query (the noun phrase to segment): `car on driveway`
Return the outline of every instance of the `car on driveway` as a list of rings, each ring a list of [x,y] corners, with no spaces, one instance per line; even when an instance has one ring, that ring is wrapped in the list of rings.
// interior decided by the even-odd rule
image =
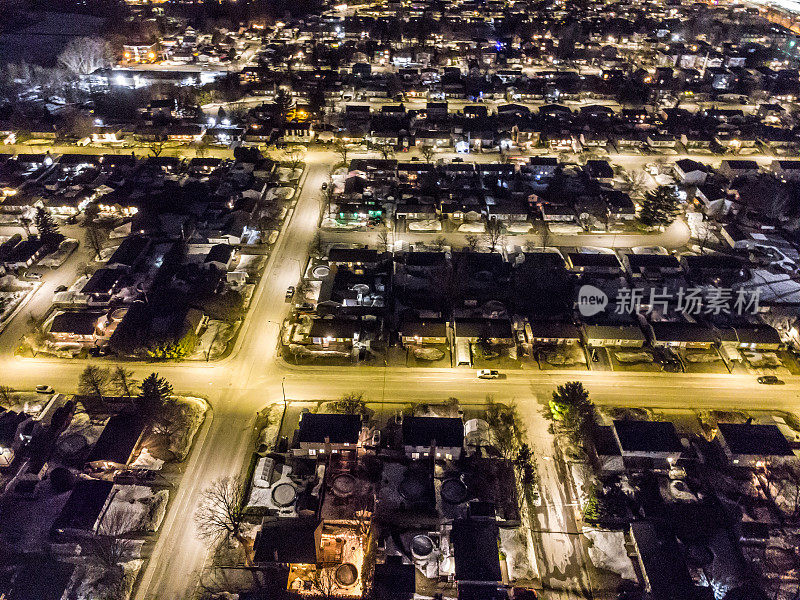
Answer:
[[[758,383],[762,384],[773,385],[781,385],[785,382],[772,375],[764,375],[766,376],[761,376],[757,378]]]
[[[499,379],[500,375],[499,371],[495,370],[487,369],[480,369],[477,373],[477,377],[483,379]]]
[[[46,394],[50,394],[54,393],[54,389],[50,386],[41,384],[36,386],[36,392],[39,393]]]
[[[287,301],[290,301],[293,297],[295,293],[295,287],[290,285],[287,289],[285,297]]]

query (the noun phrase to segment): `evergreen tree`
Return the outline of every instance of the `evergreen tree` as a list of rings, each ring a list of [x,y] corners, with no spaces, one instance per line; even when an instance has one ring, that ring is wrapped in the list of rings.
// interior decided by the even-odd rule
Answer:
[[[164,378],[159,376],[158,373],[151,373],[142,382],[140,386],[140,393],[136,401],[137,408],[145,417],[153,417],[161,408],[168,397],[172,395],[173,391],[171,384]]]
[[[639,215],[639,219],[644,225],[651,226],[668,226],[674,221],[678,214],[680,209],[679,199],[673,187],[669,186],[661,186],[654,191],[646,193],[644,198],[641,203],[641,209]]]
[[[274,102],[277,117],[281,123],[285,122],[292,107],[293,102],[289,93],[282,89],[280,89],[275,96]]]
[[[57,245],[63,237],[59,232],[57,224],[50,213],[46,209],[39,207],[36,211],[34,219],[34,223],[38,231],[41,240],[49,246]]]

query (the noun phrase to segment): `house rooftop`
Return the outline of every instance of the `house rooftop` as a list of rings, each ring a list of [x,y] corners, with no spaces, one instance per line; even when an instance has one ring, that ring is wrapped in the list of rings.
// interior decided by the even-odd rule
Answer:
[[[454,333],[456,337],[477,338],[483,338],[488,340],[497,339],[509,339],[513,337],[511,322],[507,319],[477,318],[465,318],[463,319],[455,319]]]
[[[123,277],[124,273],[121,269],[101,268],[94,272],[91,277],[80,291],[84,294],[105,294],[110,292]]]
[[[94,333],[96,329],[98,320],[102,315],[102,313],[79,311],[63,312],[56,315],[51,323],[50,333],[56,333],[82,335],[90,335]]]
[[[375,600],[410,600],[414,596],[416,589],[416,567],[410,563],[406,564],[402,562],[402,557],[397,555],[387,556],[384,563],[379,563],[374,565],[372,590]]]
[[[135,263],[149,247],[151,241],[146,236],[136,235],[126,237],[109,259],[108,264],[111,265],[115,264],[132,267]]]
[[[317,548],[316,531],[321,522],[315,518],[305,517],[295,517],[293,518],[268,518],[263,521],[261,529],[257,535],[255,543],[254,563],[262,563],[317,564]]]
[[[403,418],[402,427],[402,437],[404,446],[429,447],[434,442],[437,447],[462,447],[464,440],[464,426],[461,418],[430,417],[416,417],[408,416]]]
[[[112,490],[114,484],[109,481],[90,479],[78,479],[66,503],[62,509],[53,526],[53,530],[73,529],[87,531],[93,530]]]
[[[574,267],[604,267],[621,268],[619,261],[615,254],[607,253],[594,253],[572,252],[568,254],[570,262]]]
[[[110,418],[87,459],[87,463],[102,461],[123,464],[127,464],[146,426],[144,418],[137,414],[129,414],[121,413]]]
[[[770,456],[793,456],[793,451],[788,441],[776,425],[766,424],[754,424],[718,423],[718,430],[723,437],[726,445],[732,454]]]
[[[500,582],[502,578],[500,566],[498,545],[499,529],[495,522],[488,520],[472,520],[460,519],[453,522],[450,538],[454,550],[455,566],[455,577],[456,581]]]
[[[329,262],[336,263],[375,263],[378,259],[378,251],[374,249],[362,248],[330,248],[328,255]]]
[[[360,415],[303,413],[300,419],[298,430],[298,442],[303,443],[323,443],[327,441],[334,444],[349,443],[354,445],[358,442],[362,426]]]
[[[76,565],[36,556],[27,560],[14,574],[9,584],[0,583],[0,596],[9,600],[61,600],[70,584]]]
[[[631,524],[631,536],[635,542],[646,581],[649,587],[653,600],[669,600],[681,598],[695,598],[692,592],[693,585],[686,565],[676,539],[673,534],[659,533],[650,522],[636,521]]]
[[[664,321],[650,323],[656,341],[682,342],[687,343],[695,342],[706,343],[717,341],[714,331],[708,327],[698,323],[686,322],[671,322]]]
[[[399,329],[399,334],[404,337],[412,337],[417,336],[423,338],[438,337],[446,337],[447,333],[447,327],[445,321],[440,319],[438,320],[431,320],[404,321]]]
[[[235,251],[235,247],[227,244],[217,244],[211,247],[204,261],[205,263],[216,262],[224,264],[228,264]]]
[[[679,262],[675,256],[662,254],[638,254],[630,253],[625,255],[632,270],[633,269],[658,269],[663,268],[676,269],[680,268]]]
[[[614,420],[613,426],[623,452],[641,452],[670,453],[681,452],[682,447],[673,424],[669,422],[626,420]]]

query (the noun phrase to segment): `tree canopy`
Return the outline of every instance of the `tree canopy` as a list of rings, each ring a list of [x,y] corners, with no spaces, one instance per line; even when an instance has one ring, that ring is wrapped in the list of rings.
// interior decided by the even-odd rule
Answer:
[[[644,198],[641,202],[641,209],[639,215],[639,219],[644,225],[651,226],[668,226],[673,222],[679,213],[680,209],[680,204],[679,199],[674,188],[670,186],[661,186],[655,190],[646,193]]]

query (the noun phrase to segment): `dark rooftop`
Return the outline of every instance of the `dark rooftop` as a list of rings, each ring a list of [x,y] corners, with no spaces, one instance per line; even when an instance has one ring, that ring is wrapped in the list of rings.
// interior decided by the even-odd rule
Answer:
[[[513,335],[511,322],[507,319],[475,318],[469,319],[455,319],[455,337],[495,339],[511,339]]]
[[[416,583],[415,568],[413,564],[403,564],[401,556],[387,556],[385,563],[379,563],[374,566],[372,592],[376,600],[409,600],[414,596],[416,589]]]
[[[621,447],[624,452],[640,452],[673,453],[680,452],[682,448],[673,424],[668,422],[625,420],[614,420],[613,425]]]
[[[79,479],[76,484],[53,526],[53,530],[73,529],[87,531],[92,531],[114,485],[112,482],[92,479]]]
[[[333,263],[373,263],[377,262],[378,256],[377,250],[364,248],[330,248],[328,255],[329,261]]]
[[[231,259],[234,253],[235,249],[233,246],[226,244],[217,244],[212,246],[204,261],[205,263],[216,262],[227,264]]]
[[[303,413],[300,419],[298,431],[298,441],[302,443],[325,443],[326,439],[331,443],[337,444],[346,443],[354,444],[358,442],[362,425],[360,415]]]
[[[51,333],[61,333],[81,335],[90,335],[95,332],[97,321],[103,313],[79,311],[80,312],[63,312],[55,316],[52,322],[50,330]]]
[[[437,447],[462,447],[464,439],[464,428],[463,421],[459,418],[427,417],[412,417],[408,416],[403,418],[402,427],[402,436],[404,445],[412,446],[429,447],[434,440]]]
[[[776,425],[766,424],[750,424],[718,423],[718,429],[731,453],[745,455],[780,456],[792,456],[793,452],[789,443]]]
[[[500,567],[498,542],[499,530],[496,523],[486,520],[462,520],[454,521],[450,538],[454,549],[455,565],[455,579],[461,581],[499,582],[502,577]]]
[[[135,263],[147,249],[149,247],[150,241],[147,237],[138,235],[127,236],[110,258],[108,262],[109,265],[116,264],[132,267]]]
[[[69,563],[59,562],[49,558],[35,557],[30,559],[18,570],[11,583],[7,596],[3,596],[0,588],[0,596],[12,600],[61,600],[71,580],[75,565]]]
[[[300,517],[289,518],[267,519],[263,522],[261,531],[257,534],[255,545],[254,563],[268,563],[272,562],[296,564],[296,563],[313,564],[317,563],[315,532],[320,523],[316,518]]]
[[[104,461],[122,464],[127,464],[145,428],[145,421],[139,414],[119,414],[110,418],[87,459],[87,463],[98,461]]]
[[[107,294],[111,292],[123,276],[124,272],[120,269],[102,268],[94,272],[89,280],[80,291],[84,294]]]

